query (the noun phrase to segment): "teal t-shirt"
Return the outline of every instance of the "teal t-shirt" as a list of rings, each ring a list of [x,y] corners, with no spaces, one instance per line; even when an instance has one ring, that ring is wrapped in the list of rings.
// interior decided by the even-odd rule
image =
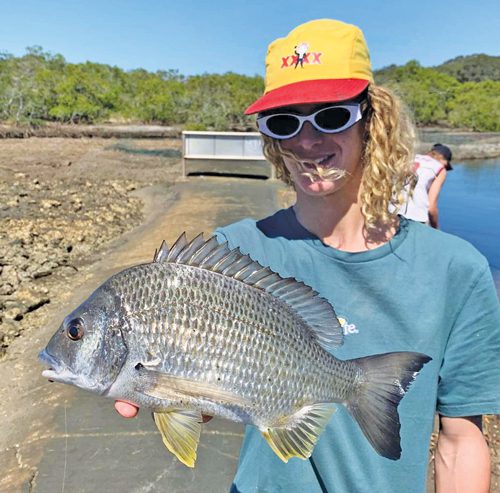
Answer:
[[[416,351],[432,357],[432,361],[426,364],[399,405],[402,457],[395,461],[378,456],[343,405],[338,405],[326,429],[321,435],[309,461],[294,458],[285,464],[275,455],[256,427],[247,426],[232,492],[294,493],[425,492],[429,444],[436,410],[444,416],[463,416],[500,413],[500,306],[486,259],[466,241],[401,217],[400,229],[390,242],[373,250],[356,253],[343,252],[327,246],[299,224],[291,207],[258,222],[248,219],[217,230],[219,241],[227,240],[231,248],[238,247],[257,261],[286,277],[293,277],[311,286],[333,305],[344,329],[344,344],[332,353],[339,359],[348,359],[394,351]]]

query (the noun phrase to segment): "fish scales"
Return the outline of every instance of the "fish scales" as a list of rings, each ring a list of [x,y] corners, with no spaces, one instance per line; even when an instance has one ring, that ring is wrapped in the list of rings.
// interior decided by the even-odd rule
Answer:
[[[355,371],[353,367],[331,358],[311,337],[304,324],[286,305],[264,292],[222,275],[188,266],[169,264],[149,264],[125,273],[125,279],[115,278],[113,287],[121,298],[131,320],[141,318],[134,331],[143,342],[146,337],[147,344],[144,348],[162,360],[161,369],[167,372],[220,385],[225,389],[234,391],[253,402],[255,409],[270,409],[263,418],[278,418],[297,409],[306,403],[318,401],[346,400]],[[165,293],[161,305],[152,303],[158,290]],[[158,328],[160,337],[148,328],[160,319],[162,327]],[[136,290],[148,289],[139,297]],[[336,395],[332,395],[332,388],[338,388]],[[210,334],[208,341],[202,331]],[[330,379],[337,382],[333,387]]]
[[[345,406],[377,453],[395,461],[401,456],[398,405],[418,373],[431,358],[418,353],[394,352],[343,361],[331,355],[342,340],[342,329],[332,306],[309,287],[290,278],[286,279],[212,238],[205,240],[200,235],[190,242],[182,235],[170,250],[163,243],[152,263],[129,268],[111,277],[83,303],[66,317],[39,357],[50,367],[42,373],[51,380],[71,384],[110,398],[124,400],[151,409],[165,446],[188,467],[194,466],[200,433],[201,412],[257,426],[274,452],[286,463],[291,457],[308,458],[333,411],[333,402]]]

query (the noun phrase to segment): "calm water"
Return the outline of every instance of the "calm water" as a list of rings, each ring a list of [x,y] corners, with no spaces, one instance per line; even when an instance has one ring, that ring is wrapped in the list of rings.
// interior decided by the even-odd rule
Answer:
[[[473,244],[488,260],[494,277],[498,292],[500,293],[500,159],[488,159],[486,160],[473,160],[453,163],[454,169],[448,175],[440,195],[439,203],[440,215],[440,225],[443,230],[461,237]]]

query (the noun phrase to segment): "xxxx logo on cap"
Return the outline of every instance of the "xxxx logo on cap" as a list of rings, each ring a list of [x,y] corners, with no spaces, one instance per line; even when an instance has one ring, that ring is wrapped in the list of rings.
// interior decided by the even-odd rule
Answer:
[[[324,53],[318,53],[314,51],[308,51],[309,47],[308,43],[301,43],[296,47],[293,55],[286,56],[281,58],[281,68],[293,67],[296,68],[299,66],[304,67],[304,62],[305,64],[312,63],[321,63],[321,55]]]
[[[304,64],[315,63],[320,64],[322,60],[320,60],[322,53],[320,52],[309,52],[309,43],[300,43],[294,50],[294,54],[282,58],[281,68],[293,67],[296,68],[300,65],[303,68]]]
[[[286,37],[277,39],[269,45],[266,60],[265,93],[244,112],[250,114],[288,105],[307,103],[334,102],[349,99],[361,93],[373,79],[368,49],[362,32],[358,27],[335,20],[323,19],[308,22],[299,26],[290,32]]]

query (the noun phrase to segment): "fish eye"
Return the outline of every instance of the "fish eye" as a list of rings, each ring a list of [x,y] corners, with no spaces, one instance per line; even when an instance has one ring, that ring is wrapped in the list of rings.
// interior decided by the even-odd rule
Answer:
[[[71,320],[68,324],[67,329],[67,335],[70,339],[74,341],[78,340],[82,338],[84,333],[84,324],[82,319],[80,318],[79,318]]]

